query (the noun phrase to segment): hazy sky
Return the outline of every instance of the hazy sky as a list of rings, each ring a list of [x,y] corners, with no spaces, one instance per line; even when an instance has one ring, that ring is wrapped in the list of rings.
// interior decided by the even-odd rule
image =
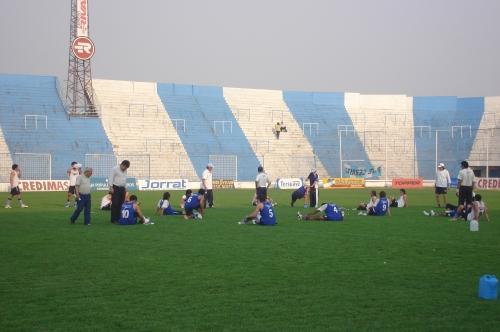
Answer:
[[[238,87],[317,91],[345,91],[367,93],[422,95],[456,95],[465,96],[500,95],[500,0],[275,0],[140,0],[89,0],[90,36],[96,45],[96,53],[92,61],[93,78],[184,83]],[[0,0],[0,73],[47,74],[66,79],[68,59],[70,0]]]

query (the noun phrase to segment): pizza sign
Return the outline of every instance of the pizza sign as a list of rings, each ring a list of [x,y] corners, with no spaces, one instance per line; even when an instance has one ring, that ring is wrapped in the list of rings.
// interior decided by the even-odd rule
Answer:
[[[90,38],[82,36],[77,38],[73,41],[72,48],[73,53],[78,59],[83,60],[89,60],[94,54],[95,50],[94,45]]]

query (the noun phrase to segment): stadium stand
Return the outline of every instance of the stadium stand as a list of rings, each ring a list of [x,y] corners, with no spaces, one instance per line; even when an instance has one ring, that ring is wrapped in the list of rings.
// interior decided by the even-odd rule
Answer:
[[[10,152],[4,137],[3,132],[0,125],[0,183],[4,183],[9,181],[8,175],[11,168],[12,162],[12,160]]]
[[[414,151],[414,134],[411,97],[404,95],[366,95],[355,93],[345,93],[345,107],[353,123],[355,131],[361,135],[367,156],[373,166],[377,168],[382,166],[384,179],[390,179],[396,177],[418,177],[418,171],[414,166],[416,157]]]
[[[324,175],[328,174],[320,160],[316,160],[314,156],[314,149],[304,135],[300,126],[291,114],[280,90],[263,90],[232,88],[224,88],[224,96],[231,110],[249,141],[255,153],[271,178],[290,177],[306,177],[312,167],[316,167],[319,174]],[[287,133],[282,133],[278,141],[273,132],[273,128],[276,123],[282,121],[287,128]]]
[[[72,160],[83,162],[87,153],[113,153],[99,118],[83,118],[69,117],[59,96],[57,78],[49,76],[13,75],[0,75],[0,121],[4,136],[11,155],[12,161],[21,165],[24,179],[67,179],[66,171]]]
[[[322,162],[329,174],[336,174],[348,176],[347,172],[354,167],[358,168],[369,169],[374,168],[367,155],[363,143],[354,128],[353,123],[344,105],[344,93],[327,93],[307,92],[283,91],[284,99],[296,121],[302,126],[302,129],[309,142],[314,148],[314,152]]]
[[[451,174],[457,174],[459,170],[459,165],[457,161],[468,159],[472,150],[472,146],[484,112],[484,98],[431,97],[413,97],[413,104],[414,111],[413,113],[415,124],[421,126],[429,126],[438,131],[432,135],[421,137],[416,137],[415,144],[417,148],[419,175],[425,178],[431,178],[435,175],[436,161],[436,155],[438,162],[444,162]],[[436,152],[436,145],[439,147]]]
[[[486,167],[489,166],[489,177],[500,177],[500,144],[497,143],[500,141],[500,97],[484,97],[484,112],[468,159],[471,166],[480,170],[482,176],[486,176]]]
[[[254,180],[259,162],[251,148],[248,141],[230,109],[223,97],[222,88],[218,87],[171,84],[165,84],[159,83],[157,89],[160,97],[170,118],[177,119],[177,132],[184,146],[200,177],[209,159],[215,166],[214,171],[214,178],[219,178],[239,180]],[[218,162],[222,156],[237,156],[235,166],[221,164],[224,162]],[[237,170],[237,174],[232,170]]]
[[[11,163],[22,164],[24,179],[65,179],[67,166],[74,160],[93,167],[95,176],[107,177],[110,169],[118,160],[129,159],[132,164],[129,175],[139,178],[164,179],[186,178],[196,182],[209,161],[215,163],[214,177],[253,181],[258,163],[263,165],[271,178],[304,177],[315,166],[321,176],[348,176],[349,169],[371,169],[376,171],[369,177],[389,180],[395,177],[413,177],[434,178],[436,162],[444,162],[453,177],[457,175],[460,160],[468,160],[479,176],[500,177],[500,97],[459,98],[455,97],[410,97],[403,95],[366,95],[355,93],[328,93],[212,87],[206,86],[102,80],[93,79],[99,117],[69,116],[60,97],[57,78],[49,76],[17,75],[0,74],[0,182],[6,182]],[[283,121],[288,130],[277,139],[273,131],[275,123]]]
[[[118,160],[127,159],[132,163],[128,173],[131,177],[156,179],[175,178],[183,177],[192,180],[197,179],[196,173],[190,160],[164,107],[157,93],[156,83],[104,80],[92,80],[97,100],[100,107],[100,113],[103,125],[108,136],[113,145],[114,154]]]

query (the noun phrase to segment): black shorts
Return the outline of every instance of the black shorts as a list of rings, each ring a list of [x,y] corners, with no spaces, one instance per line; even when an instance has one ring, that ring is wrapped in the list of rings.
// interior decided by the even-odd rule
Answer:
[[[74,186],[69,186],[68,191],[68,193],[70,193],[74,195],[76,192],[76,187]]]
[[[447,194],[447,187],[435,187],[435,193],[436,195]]]
[[[16,187],[11,188],[10,194],[13,196],[20,195],[21,193],[19,187],[20,186],[16,186]]]
[[[258,199],[262,197],[263,199],[267,199],[267,187],[258,187],[257,189],[256,187],[256,191],[257,199]]]
[[[472,191],[473,193],[472,186],[461,186],[459,189],[459,198],[458,205],[464,205],[465,207],[469,204],[473,204],[472,203],[473,198]]]

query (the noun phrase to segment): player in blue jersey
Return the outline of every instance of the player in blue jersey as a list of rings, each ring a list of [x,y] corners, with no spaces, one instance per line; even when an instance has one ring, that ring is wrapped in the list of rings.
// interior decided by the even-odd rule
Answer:
[[[173,209],[173,208],[169,201],[171,196],[169,192],[164,192],[163,197],[164,198],[160,199],[157,205],[156,214],[158,215],[162,214],[163,215],[180,215],[184,212],[177,210]]]
[[[390,205],[389,200],[387,199],[385,191],[380,191],[379,196],[379,198],[376,202],[373,207],[371,207],[368,211],[368,215],[375,216],[383,216],[387,214],[387,215],[391,216]]]
[[[271,202],[264,197],[261,196],[257,198],[259,201],[256,206],[254,211],[238,223],[241,224],[256,224],[264,226],[272,226],[277,224],[276,213],[273,207]]]
[[[148,225],[153,223],[147,218],[143,215],[138,202],[136,195],[132,195],[122,204],[120,212],[120,218],[118,222],[119,225],[133,225],[138,223]]]
[[[302,199],[303,197],[305,205],[308,200],[309,188],[308,186],[302,185],[301,187],[296,190],[292,193],[291,202],[291,206],[293,207],[295,202],[299,199]]]
[[[200,188],[197,194],[191,194],[186,200],[184,204],[184,208],[185,212],[184,218],[187,219],[193,218],[194,219],[203,219],[205,200],[205,190]]]
[[[297,212],[298,220],[314,220],[335,221],[343,221],[343,213],[342,208],[338,207],[335,203],[322,203],[320,207],[313,212],[304,216],[299,212]]]

